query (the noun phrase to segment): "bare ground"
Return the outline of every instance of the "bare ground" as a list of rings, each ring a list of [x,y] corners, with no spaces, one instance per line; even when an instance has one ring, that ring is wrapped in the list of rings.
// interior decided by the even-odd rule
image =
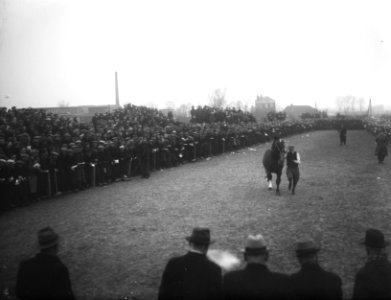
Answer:
[[[390,162],[387,157],[385,164],[379,166],[374,155],[374,138],[364,131],[349,131],[347,146],[340,147],[336,131],[319,131],[287,138],[287,143],[295,145],[302,158],[301,177],[295,196],[288,194],[285,172],[283,176],[281,196],[276,196],[273,191],[268,191],[264,171],[261,165],[262,154],[271,144],[265,144],[233,154],[229,153],[207,160],[153,173],[150,179],[133,178],[130,182],[123,182],[49,200],[0,215],[0,263],[4,266],[3,275],[8,285],[14,286],[18,263],[37,252],[36,231],[50,224],[62,237],[60,257],[69,268],[74,291],[78,299],[118,299],[125,296],[135,296],[139,299],[152,299],[156,297],[162,271],[169,257],[186,252],[185,236],[189,234],[194,226],[209,226],[215,240],[214,249],[227,249],[241,257],[240,250],[248,234],[262,233],[271,247],[270,269],[291,274],[299,268],[294,253],[294,243],[307,236],[311,236],[323,246],[319,256],[323,266],[341,276],[344,286],[344,298],[350,298],[355,274],[365,261],[365,251],[359,243],[368,227],[380,228],[391,240],[390,171]]]

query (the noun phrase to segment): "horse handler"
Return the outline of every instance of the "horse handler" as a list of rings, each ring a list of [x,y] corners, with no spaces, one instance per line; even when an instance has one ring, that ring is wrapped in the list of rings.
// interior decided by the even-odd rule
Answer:
[[[287,162],[287,167],[286,172],[289,182],[289,184],[288,189],[291,190],[292,195],[296,194],[295,193],[295,189],[300,177],[299,166],[300,162],[300,157],[299,153],[295,151],[295,147],[293,145],[289,145],[291,146],[288,146],[288,151],[286,156]]]

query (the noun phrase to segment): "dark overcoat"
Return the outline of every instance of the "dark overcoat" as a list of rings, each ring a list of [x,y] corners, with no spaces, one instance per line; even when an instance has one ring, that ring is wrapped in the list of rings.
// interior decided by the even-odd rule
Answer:
[[[391,299],[391,263],[385,259],[383,260],[379,260],[365,263],[367,264],[364,267],[360,269],[355,278],[353,293],[353,299]]]
[[[324,299],[324,300],[328,299],[332,300],[333,299],[342,299],[342,282],[341,278],[337,275],[333,273],[323,270],[318,264],[306,264],[302,266],[300,271],[292,275],[291,276],[292,285],[296,295],[298,299]]]
[[[55,300],[59,299],[64,300],[74,300],[68,269],[57,256],[40,253],[34,257],[24,261],[20,264],[17,276],[16,293],[19,299],[24,300],[28,300],[32,299],[37,300]]]
[[[291,287],[288,274],[286,275],[270,271],[265,265],[257,264],[248,264],[243,270],[233,271],[226,274],[223,279],[223,292],[225,300],[248,299],[290,299],[295,298]]]
[[[193,252],[189,252],[182,256],[173,258],[169,261],[163,273],[159,293],[158,300],[193,299],[204,300],[221,299],[222,291],[222,272],[221,268],[211,261],[203,254]]]

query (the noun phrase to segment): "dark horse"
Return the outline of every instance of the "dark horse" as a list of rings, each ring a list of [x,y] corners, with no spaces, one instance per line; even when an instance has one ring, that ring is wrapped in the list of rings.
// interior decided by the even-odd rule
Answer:
[[[268,182],[269,186],[267,187],[272,190],[272,173],[275,173],[277,177],[276,182],[277,187],[276,190],[276,194],[280,194],[279,187],[281,179],[282,170],[284,166],[285,150],[285,142],[281,139],[275,138],[272,144],[271,149],[266,150],[263,157],[263,165],[265,169]]]

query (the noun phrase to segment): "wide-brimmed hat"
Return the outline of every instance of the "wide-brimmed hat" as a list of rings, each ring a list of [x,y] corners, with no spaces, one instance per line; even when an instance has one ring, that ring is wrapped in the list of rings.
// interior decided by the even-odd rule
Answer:
[[[211,240],[210,235],[210,230],[207,228],[203,228],[197,227],[193,229],[191,236],[186,237],[186,239],[187,241],[195,244],[208,245],[214,242],[214,241]]]
[[[316,244],[315,242],[311,240],[306,240],[308,241],[299,242],[297,243],[296,248],[296,253],[299,257],[300,256],[308,254],[316,253],[321,250],[320,249]]]
[[[46,227],[38,231],[38,240],[40,249],[46,249],[54,246],[58,244],[59,236],[55,233],[53,229],[49,227]]]
[[[379,230],[375,229],[368,229],[365,234],[365,237],[361,244],[363,244],[369,247],[378,249],[383,248],[389,245],[389,242],[385,240],[383,233]]]
[[[267,245],[264,237],[260,234],[256,235],[250,235],[248,236],[245,248],[240,251],[244,253],[247,254],[263,254],[267,252]]]

